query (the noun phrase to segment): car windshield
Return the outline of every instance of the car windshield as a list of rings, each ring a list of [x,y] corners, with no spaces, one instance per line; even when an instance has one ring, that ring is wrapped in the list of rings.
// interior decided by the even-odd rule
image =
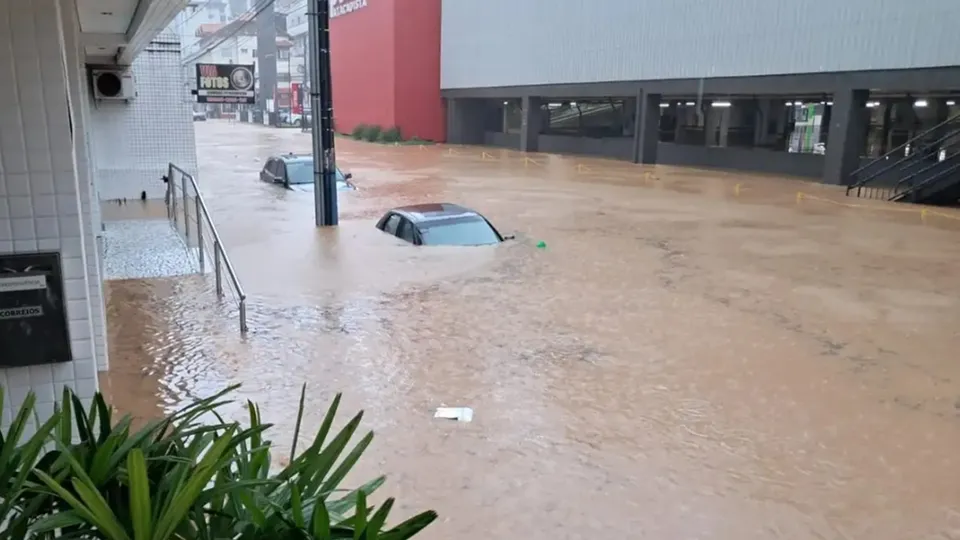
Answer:
[[[313,164],[312,160],[303,160],[305,161],[286,162],[288,176],[290,184],[300,185],[301,184],[313,184],[314,178]],[[344,175],[338,167],[336,170],[336,180],[338,184],[345,184],[346,182]]]
[[[482,245],[499,243],[500,239],[497,234],[487,222],[480,218],[471,218],[467,219],[449,220],[421,225],[420,231],[424,245],[454,245],[463,246]]]

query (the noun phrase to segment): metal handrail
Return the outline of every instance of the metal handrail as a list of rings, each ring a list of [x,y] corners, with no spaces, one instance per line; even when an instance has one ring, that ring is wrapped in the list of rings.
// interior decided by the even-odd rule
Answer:
[[[897,153],[903,150],[909,145],[926,136],[938,129],[960,119],[960,114],[957,114],[941,123],[934,126],[924,131],[872,161],[858,168],[851,173],[851,177],[855,177],[867,169],[876,164],[883,161]]]
[[[905,155],[897,160],[861,179],[857,182],[847,187],[847,195],[854,188],[858,189],[865,186],[885,173],[899,167],[901,172],[906,170],[916,164],[917,160],[921,160],[928,156],[939,152],[941,146],[960,134],[960,131],[952,131],[947,134],[934,141],[927,143],[929,147],[920,153],[916,152]],[[861,168],[862,170],[878,163],[882,163],[888,158],[882,157]],[[915,142],[924,136],[921,135],[910,140],[906,145]],[[946,123],[938,125],[938,127],[944,127]]]
[[[224,294],[222,279],[222,267],[226,268],[228,276],[238,297],[239,316],[241,333],[245,334],[248,330],[246,308],[246,296],[230,260],[224,249],[220,236],[211,218],[196,181],[192,175],[171,162],[168,167],[166,201],[168,212],[168,216],[176,225],[177,217],[177,202],[174,172],[180,173],[182,197],[184,209],[184,231],[189,245],[190,228],[187,222],[188,216],[187,206],[189,200],[187,188],[188,182],[193,189],[195,196],[198,255],[201,272],[205,270],[205,261],[204,244],[201,218],[205,221],[213,237],[214,242],[213,251],[217,295],[223,298]]]
[[[915,185],[909,185],[900,192],[900,186],[906,179],[911,179],[919,173],[913,175],[898,182],[893,191],[890,200],[901,200],[910,195],[938,181],[960,169],[960,163],[956,163],[948,168],[943,168],[947,162],[959,156],[959,153],[945,160],[933,164],[919,172],[924,172],[939,167],[944,169]]]

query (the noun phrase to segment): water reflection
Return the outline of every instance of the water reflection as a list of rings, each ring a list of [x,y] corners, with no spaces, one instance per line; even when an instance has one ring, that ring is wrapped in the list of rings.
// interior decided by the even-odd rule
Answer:
[[[424,538],[578,538],[616,535],[633,538],[948,538],[960,531],[958,472],[960,369],[956,363],[960,248],[951,218],[921,221],[915,213],[796,200],[798,189],[838,203],[846,201],[830,188],[743,175],[542,156],[534,165],[507,151],[490,160],[469,149],[370,146],[341,140],[340,165],[354,174],[359,191],[341,195],[342,225],[336,230],[313,229],[312,195],[280,191],[257,181],[256,172],[269,153],[309,150],[309,138],[301,133],[211,122],[198,126],[203,189],[249,296],[250,335],[239,337],[231,302],[216,303],[205,278],[109,282],[111,370],[102,380],[118,406],[145,418],[233,382],[243,382],[242,396],[257,400],[285,443],[291,433],[300,383],[309,382],[307,425],[316,425],[333,394],[344,390],[346,410],[365,408],[377,438],[361,474],[390,473],[388,488],[410,510],[431,506],[445,519]],[[441,200],[463,203],[482,212],[505,233],[519,232],[519,240],[490,248],[415,249],[374,229],[373,220],[391,206]],[[433,408],[443,405],[474,407],[472,424],[433,421]]]

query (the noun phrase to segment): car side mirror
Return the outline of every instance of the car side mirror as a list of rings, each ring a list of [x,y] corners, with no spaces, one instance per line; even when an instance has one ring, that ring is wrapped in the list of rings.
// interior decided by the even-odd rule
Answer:
[[[507,235],[503,236],[503,238],[504,241],[510,240],[514,240],[516,237],[516,235]]]
[[[345,173],[344,178],[347,180],[351,179],[353,177],[352,173]]]

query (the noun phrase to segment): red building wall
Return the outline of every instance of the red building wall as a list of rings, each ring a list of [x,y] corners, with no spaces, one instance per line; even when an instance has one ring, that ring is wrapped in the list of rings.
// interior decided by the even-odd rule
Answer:
[[[445,124],[443,103],[440,94],[440,20],[441,0],[367,0],[367,6],[334,18],[330,22],[334,110],[336,131],[349,134],[359,124],[376,124],[385,129],[394,126],[399,127],[404,138],[417,137],[441,142],[445,140]]]

